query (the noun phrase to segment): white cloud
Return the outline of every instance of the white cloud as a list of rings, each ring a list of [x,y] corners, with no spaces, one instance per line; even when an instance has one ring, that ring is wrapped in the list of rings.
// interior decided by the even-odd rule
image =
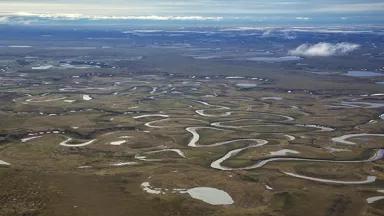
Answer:
[[[5,24],[9,22],[9,18],[7,17],[0,17],[0,24]]]
[[[211,20],[218,21],[223,19],[222,17],[210,16],[159,16],[155,15],[143,16],[106,16],[92,15],[78,14],[56,13],[36,13],[22,12],[18,12],[11,15],[18,17],[33,17],[46,19],[59,20],[76,20],[80,19],[99,20],[175,20],[188,21],[186,20],[198,21]]]
[[[309,17],[295,17],[296,20],[311,20],[311,18]]]
[[[324,56],[344,55],[349,53],[359,48],[361,46],[357,44],[343,42],[341,43],[334,43],[336,44],[331,43],[319,42],[321,43],[313,44],[303,44],[298,47],[295,49],[289,51],[290,56],[291,55],[302,56],[310,57],[319,56],[326,57]]]

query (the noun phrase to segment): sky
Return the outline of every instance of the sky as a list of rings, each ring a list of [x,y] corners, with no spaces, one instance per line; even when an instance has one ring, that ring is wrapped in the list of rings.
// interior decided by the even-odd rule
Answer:
[[[231,22],[236,23],[255,21],[253,22],[286,22],[309,23],[358,23],[377,24],[384,23],[384,0],[188,0],[96,0],[0,0],[0,23],[17,22],[25,24],[50,20],[62,21],[67,20],[73,21],[79,19],[104,20],[110,19],[111,20],[160,20],[189,21]]]

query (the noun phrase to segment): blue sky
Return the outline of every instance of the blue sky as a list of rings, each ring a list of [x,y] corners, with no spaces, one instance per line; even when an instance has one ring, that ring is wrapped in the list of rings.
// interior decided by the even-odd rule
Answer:
[[[205,19],[218,21],[252,19],[260,21],[267,20],[284,21],[285,19],[300,22],[315,22],[323,20],[354,23],[352,22],[377,23],[384,22],[384,0],[191,0],[187,1],[181,0],[110,0],[106,1],[96,0],[48,0],[0,0],[0,22],[5,20],[11,16],[49,18],[75,19],[80,18],[100,18],[104,19],[111,18],[117,19],[122,18],[128,19],[132,18],[153,19],[171,19],[175,17],[180,20],[182,19],[203,20]]]

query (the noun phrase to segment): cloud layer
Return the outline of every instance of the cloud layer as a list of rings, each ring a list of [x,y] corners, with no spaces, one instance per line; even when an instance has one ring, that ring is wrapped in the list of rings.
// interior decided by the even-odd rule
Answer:
[[[324,57],[328,56],[343,55],[347,54],[359,48],[361,46],[357,44],[342,42],[343,43],[338,43],[332,44],[334,43],[319,42],[321,43],[313,44],[303,44],[298,47],[295,49],[289,51],[289,54],[292,55],[310,57],[314,57],[319,56]]]
[[[50,13],[37,13],[21,12],[16,13],[11,15],[12,16],[19,17],[23,17],[42,18],[56,20],[76,20],[80,19],[97,20],[183,20],[192,20],[196,21],[203,20],[220,20],[224,18],[215,16],[159,16],[155,15],[145,16],[108,16],[92,15],[76,14],[58,13],[54,14]]]

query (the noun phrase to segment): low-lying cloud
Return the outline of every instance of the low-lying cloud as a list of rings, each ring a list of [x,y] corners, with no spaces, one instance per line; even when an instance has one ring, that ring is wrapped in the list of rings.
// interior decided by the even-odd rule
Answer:
[[[360,45],[352,43],[348,43],[344,42],[340,43],[333,43],[319,42],[321,43],[313,44],[303,44],[299,46],[295,49],[289,51],[289,54],[292,55],[310,57],[314,57],[318,56],[322,57],[331,56],[341,55],[345,55],[359,48],[361,46]]]
[[[7,17],[0,17],[0,24],[5,24],[9,22],[9,18]]]
[[[8,15],[8,17],[12,17],[37,18],[51,20],[79,20],[83,19],[90,20],[154,20],[165,21],[170,20],[175,21],[173,20],[180,21],[203,21],[208,20],[215,21],[219,21],[223,19],[223,17],[209,16],[159,16],[155,15],[143,16],[108,16],[92,15],[78,14],[56,13],[37,13],[20,12]]]

